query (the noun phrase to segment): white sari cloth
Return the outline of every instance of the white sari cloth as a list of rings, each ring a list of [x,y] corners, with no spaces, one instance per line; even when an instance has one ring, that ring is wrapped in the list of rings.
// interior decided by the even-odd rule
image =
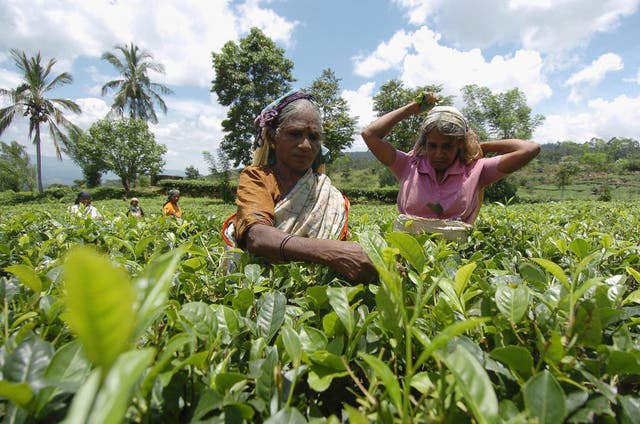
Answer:
[[[331,185],[330,178],[324,174],[314,174],[310,168],[305,174],[287,194],[281,198],[275,207],[275,227],[285,232],[304,237],[326,239],[339,239],[343,233],[348,218],[346,201],[338,189]]]

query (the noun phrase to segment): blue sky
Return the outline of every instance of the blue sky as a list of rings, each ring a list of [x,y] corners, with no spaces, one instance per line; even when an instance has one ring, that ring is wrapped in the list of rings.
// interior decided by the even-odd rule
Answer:
[[[250,27],[257,26],[273,39],[296,65],[293,72],[299,86],[306,86],[329,67],[341,80],[342,94],[361,128],[373,120],[372,99],[386,80],[399,77],[407,87],[430,84],[442,84],[444,94],[456,96],[456,106],[463,107],[460,90],[466,83],[487,86],[495,93],[518,87],[525,94],[534,113],[547,117],[532,139],[542,144],[566,140],[585,142],[595,136],[607,140],[615,136],[640,138],[640,0],[271,0],[224,1],[220,0],[0,0],[0,88],[15,88],[20,78],[8,52],[11,47],[57,60],[55,72],[69,71],[74,77],[74,84],[54,92],[54,96],[72,98],[82,107],[82,115],[68,117],[84,129],[105,116],[112,98],[100,96],[100,88],[105,82],[118,77],[114,68],[99,57],[115,45],[133,42],[147,50],[166,67],[166,74],[150,76],[173,89],[176,95],[164,97],[169,110],[152,129],[158,142],[167,145],[166,168],[180,170],[191,164],[206,173],[202,150],[215,151],[222,136],[220,124],[227,114],[210,89],[214,74],[211,64],[211,52],[218,52],[225,42],[245,37]],[[27,137],[27,120],[20,119],[0,137],[4,141],[16,140],[34,150]],[[367,150],[361,137],[357,134],[351,151]],[[43,154],[53,156],[52,144],[46,139]]]

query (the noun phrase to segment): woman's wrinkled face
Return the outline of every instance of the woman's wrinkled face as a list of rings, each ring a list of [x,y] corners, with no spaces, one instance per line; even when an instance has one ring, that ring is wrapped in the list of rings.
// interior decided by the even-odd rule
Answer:
[[[317,112],[310,107],[305,107],[294,113],[282,123],[276,132],[275,141],[275,148],[276,164],[287,168],[296,174],[303,175],[312,165],[320,150],[322,139],[322,129],[320,119]]]
[[[457,159],[461,141],[453,137],[442,135],[437,129],[433,129],[426,137],[426,154],[432,167],[437,171],[445,171]]]

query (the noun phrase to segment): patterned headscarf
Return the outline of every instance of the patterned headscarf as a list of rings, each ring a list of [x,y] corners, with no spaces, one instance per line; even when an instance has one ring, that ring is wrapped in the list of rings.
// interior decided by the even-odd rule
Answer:
[[[278,128],[278,118],[280,114],[288,105],[297,100],[305,99],[313,102],[314,97],[310,94],[299,91],[293,90],[287,93],[265,107],[259,115],[254,120],[257,126],[254,144],[254,149],[252,165],[257,166],[261,166],[275,162],[274,154],[271,147],[266,141],[266,133],[269,129],[274,130]],[[321,173],[325,173],[325,168],[324,164],[330,162],[330,151],[322,144],[321,149],[313,166],[314,171]]]
[[[452,106],[436,106],[430,110],[423,122],[421,129],[423,133],[428,133],[436,127],[441,134],[446,136],[463,137],[469,128],[465,118],[459,110]]]
[[[300,99],[304,99],[313,100],[313,95],[299,91],[291,90],[265,107],[255,119],[254,122],[257,126],[254,144],[254,148],[260,147],[264,144],[265,140],[263,132],[266,128],[277,129],[276,121],[279,114],[288,104]]]

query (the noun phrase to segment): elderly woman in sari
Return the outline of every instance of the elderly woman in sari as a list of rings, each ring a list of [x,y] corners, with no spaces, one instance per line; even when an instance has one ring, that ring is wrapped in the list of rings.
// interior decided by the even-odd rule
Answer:
[[[236,246],[273,261],[304,261],[327,265],[349,280],[356,281],[371,281],[377,274],[370,260],[358,243],[346,241],[349,203],[322,171],[322,128],[320,112],[310,95],[300,92],[293,92],[277,100],[265,108],[256,119],[258,128],[256,136],[253,163],[240,174],[237,192],[237,212],[227,220],[223,229],[223,236],[228,245]]]

